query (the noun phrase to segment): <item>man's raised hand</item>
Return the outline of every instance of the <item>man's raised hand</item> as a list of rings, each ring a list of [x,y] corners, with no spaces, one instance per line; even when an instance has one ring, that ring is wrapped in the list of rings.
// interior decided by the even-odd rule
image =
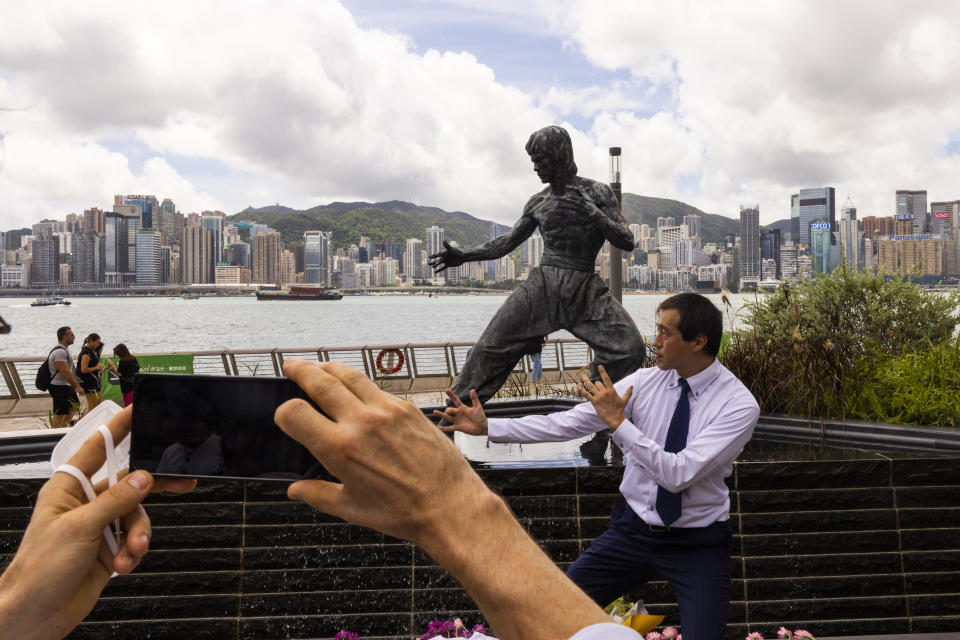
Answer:
[[[441,426],[440,429],[447,432],[460,431],[469,435],[475,435],[482,436],[487,435],[488,422],[475,389],[470,389],[471,406],[466,406],[450,389],[446,389],[446,393],[453,403],[452,407],[447,407],[445,411],[434,410],[434,414],[450,423],[450,426]]]
[[[601,375],[601,380],[594,383],[586,375],[582,375],[582,380],[579,390],[581,395],[591,402],[597,414],[610,428],[615,430],[625,419],[623,411],[632,394],[633,387],[628,387],[622,397],[618,394],[616,388],[602,365],[598,365],[598,370]]]

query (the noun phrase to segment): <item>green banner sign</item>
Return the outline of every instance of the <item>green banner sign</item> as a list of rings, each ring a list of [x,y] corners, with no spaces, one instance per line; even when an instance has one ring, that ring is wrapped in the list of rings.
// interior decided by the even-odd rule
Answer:
[[[136,356],[141,372],[162,373],[193,374],[193,354],[177,354],[175,355],[150,355]],[[119,378],[113,370],[108,368],[101,375],[103,400],[113,400],[118,404],[123,405],[122,395]],[[115,357],[103,358],[117,364],[119,359]]]

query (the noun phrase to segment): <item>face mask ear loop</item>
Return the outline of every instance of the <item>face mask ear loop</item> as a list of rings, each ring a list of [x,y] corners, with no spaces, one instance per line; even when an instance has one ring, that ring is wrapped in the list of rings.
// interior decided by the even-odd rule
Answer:
[[[105,446],[106,462],[108,477],[108,484],[111,488],[118,482],[118,473],[115,452],[115,448],[111,432],[106,425],[101,425],[98,430],[104,438]],[[114,521],[114,533],[118,546],[120,541],[120,519]]]
[[[57,468],[53,473],[63,472],[73,476],[80,484],[89,502],[92,502],[97,496],[90,481],[85,474],[75,467],[68,464],[64,464]],[[103,534],[109,549],[115,557],[119,552],[119,545],[112,532],[109,526],[103,528]]]

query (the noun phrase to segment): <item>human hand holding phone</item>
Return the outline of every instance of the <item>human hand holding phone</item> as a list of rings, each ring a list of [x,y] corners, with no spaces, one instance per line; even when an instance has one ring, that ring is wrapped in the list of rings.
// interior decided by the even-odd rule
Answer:
[[[500,640],[539,640],[568,638],[586,626],[610,621],[603,611],[568,579],[523,530],[502,499],[486,486],[450,440],[412,404],[380,390],[373,381],[345,364],[333,362],[317,364],[288,359],[283,370],[325,411],[325,416],[301,398],[287,401],[276,410],[275,421],[287,434],[305,445],[342,484],[313,480],[296,482],[287,489],[289,498],[304,501],[319,510],[418,544],[462,584],[492,625]],[[531,592],[554,605],[562,615],[544,617],[537,608],[528,606]]]
[[[108,489],[105,481],[94,488],[98,495],[92,502],[88,502],[78,480],[65,473],[55,473],[40,491],[32,517],[16,555],[0,579],[0,638],[58,638],[64,636],[90,612],[113,571],[123,574],[132,572],[148,549],[151,535],[150,522],[140,503],[150,491],[187,492],[195,486],[195,481],[183,479],[155,479],[148,473],[141,471],[129,475],[122,470],[119,483]],[[106,456],[103,436],[95,432],[67,462],[90,478],[103,464]],[[131,412],[129,408],[110,418],[107,425],[115,442],[120,442],[130,430]],[[121,537],[119,553],[115,556],[108,549],[102,534],[104,527],[119,518],[126,533]]]

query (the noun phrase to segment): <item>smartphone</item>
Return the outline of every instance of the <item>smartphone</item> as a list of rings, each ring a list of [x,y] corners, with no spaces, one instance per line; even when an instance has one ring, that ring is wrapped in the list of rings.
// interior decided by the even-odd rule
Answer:
[[[286,378],[141,373],[135,377],[130,452],[130,470],[144,469],[158,476],[179,476],[195,478],[278,480],[286,481],[317,478],[333,479],[305,447],[285,434],[274,422],[275,409],[289,398],[302,398],[317,406],[294,382]]]

